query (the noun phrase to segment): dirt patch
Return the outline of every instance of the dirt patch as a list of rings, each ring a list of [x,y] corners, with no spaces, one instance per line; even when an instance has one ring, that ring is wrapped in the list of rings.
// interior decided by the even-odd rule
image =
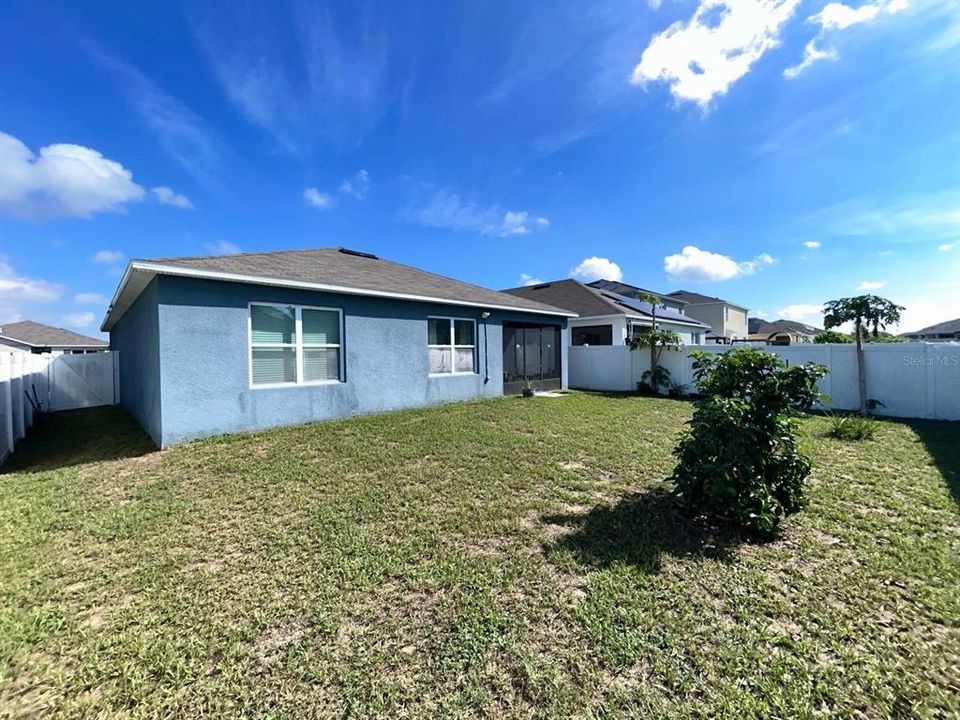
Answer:
[[[184,567],[184,571],[190,574],[204,573],[215,574],[223,570],[225,563],[222,559],[208,559],[210,560],[201,561],[188,564]]]
[[[457,544],[458,550],[464,554],[473,557],[493,557],[502,553],[509,544],[509,540],[504,537],[495,536],[488,538],[482,539],[475,542],[463,542]]]
[[[283,623],[269,629],[259,637],[254,646],[254,654],[263,664],[269,664],[276,661],[285,648],[300,641],[306,632],[302,625],[294,623]]]
[[[561,469],[571,471],[583,469],[585,466],[583,462],[577,461],[566,461],[558,463],[558,464]]]
[[[133,604],[135,596],[131,594],[125,594],[114,602],[96,607],[91,610],[81,622],[82,627],[93,629],[97,629],[103,626],[106,622],[110,615]]]

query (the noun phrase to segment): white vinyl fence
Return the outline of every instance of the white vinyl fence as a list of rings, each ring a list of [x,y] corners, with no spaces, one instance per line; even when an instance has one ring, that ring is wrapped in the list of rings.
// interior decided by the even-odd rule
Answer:
[[[892,343],[865,345],[867,396],[884,404],[875,414],[897,417],[960,420],[960,343]],[[632,351],[626,346],[578,346],[569,348],[569,385],[574,388],[614,391],[635,390],[643,372],[649,369],[649,350]],[[831,409],[856,410],[859,402],[855,344],[797,344],[788,346],[763,346],[764,350],[775,353],[790,365],[811,361],[826,365],[831,372],[820,382],[821,390],[832,398]],[[694,390],[691,351],[726,352],[730,345],[684,346],[678,351],[664,351],[660,364],[668,369],[674,381],[688,386],[689,392]]]
[[[117,404],[119,397],[117,352],[59,355],[41,355],[18,352],[1,352],[0,357],[0,462],[11,452],[35,421],[35,403],[44,412]]]

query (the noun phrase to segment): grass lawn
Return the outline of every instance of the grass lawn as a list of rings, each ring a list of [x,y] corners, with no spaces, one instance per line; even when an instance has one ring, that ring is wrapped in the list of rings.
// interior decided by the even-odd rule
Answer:
[[[692,406],[681,401],[575,393],[561,398],[508,398],[227,437],[156,452],[132,421],[113,408],[60,415],[20,447],[0,476],[0,716],[109,717],[757,717],[957,717],[960,701],[960,424],[884,422],[875,440],[855,444],[826,439],[824,419],[805,420],[803,445],[815,458],[807,511],[788,519],[781,539],[761,545],[684,517],[667,492],[673,446]]]

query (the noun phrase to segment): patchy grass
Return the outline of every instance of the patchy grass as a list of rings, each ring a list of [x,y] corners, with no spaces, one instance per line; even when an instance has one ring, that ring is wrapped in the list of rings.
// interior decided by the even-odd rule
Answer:
[[[815,460],[807,510],[787,520],[781,539],[761,545],[682,516],[663,481],[673,467],[670,451],[692,407],[677,400],[579,393],[557,398],[501,399],[214,439],[153,453],[129,420],[110,410],[61,416],[24,444],[0,479],[0,715],[65,717],[314,716],[399,717],[945,717],[960,714],[960,536],[958,424],[880,422],[875,442],[851,444],[827,438],[825,418],[804,421],[804,444]]]

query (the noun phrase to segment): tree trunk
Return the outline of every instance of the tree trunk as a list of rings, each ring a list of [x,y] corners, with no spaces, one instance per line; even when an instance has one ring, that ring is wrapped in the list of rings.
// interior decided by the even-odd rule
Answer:
[[[655,341],[651,343],[650,352],[650,369],[651,373],[650,380],[650,387],[654,394],[658,394],[659,389],[657,385],[656,377],[657,361],[656,343]],[[652,332],[656,332],[656,304],[652,302]]]
[[[856,345],[858,375],[859,397],[859,412],[862,416],[866,414],[867,396],[866,382],[865,361],[864,351],[862,341],[862,326],[859,321],[855,323]]]

